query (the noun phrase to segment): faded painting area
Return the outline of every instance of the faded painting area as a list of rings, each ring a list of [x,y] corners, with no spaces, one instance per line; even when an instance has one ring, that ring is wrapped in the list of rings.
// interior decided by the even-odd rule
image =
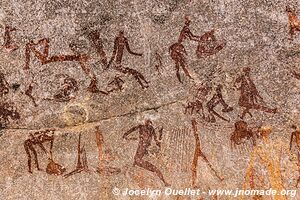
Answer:
[[[299,199],[300,175],[300,14],[300,1],[210,0],[146,0],[88,1],[62,0],[41,1],[1,0],[0,8],[0,199],[22,199],[39,200],[43,199],[132,200],[198,200],[267,199],[284,200]],[[211,195],[208,191],[217,190],[263,190],[290,191],[285,195]],[[133,195],[125,194],[129,190],[156,190],[164,192],[166,188],[200,190],[200,194],[196,195],[175,193],[170,195],[162,194]]]

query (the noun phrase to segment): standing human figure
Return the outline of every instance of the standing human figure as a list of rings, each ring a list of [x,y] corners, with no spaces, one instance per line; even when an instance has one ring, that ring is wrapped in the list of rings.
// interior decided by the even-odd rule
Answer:
[[[142,56],[142,53],[138,53],[134,52],[131,50],[129,45],[128,40],[124,35],[124,32],[122,31],[120,31],[118,36],[115,39],[114,44],[114,48],[111,59],[110,60],[107,67],[108,69],[114,60],[115,60],[116,65],[117,69],[122,67],[122,61],[125,48],[130,54],[138,56]]]
[[[196,186],[197,174],[198,163],[199,157],[203,159],[209,167],[214,173],[217,178],[222,181],[224,180],[224,178],[218,175],[217,171],[214,169],[212,165],[207,158],[203,152],[202,153],[201,147],[199,133],[198,135],[197,123],[195,119],[192,119],[192,126],[193,132],[195,139],[195,148],[194,155],[192,163],[192,169],[191,167],[192,173],[192,186],[194,187]]]
[[[182,43],[185,40],[189,40],[195,41],[199,42],[198,41],[200,37],[193,34],[190,29],[189,26],[191,22],[191,20],[187,17],[185,17],[185,24],[181,31],[177,42],[171,45],[169,48],[170,55],[173,60],[175,63],[176,71],[176,75],[179,81],[179,82],[183,83],[182,82],[179,71],[180,67],[181,67],[186,75],[187,76],[191,79],[192,79],[191,75],[189,74],[188,67],[186,63],[186,60],[185,55],[187,55],[187,53]]]
[[[111,160],[107,157],[104,145],[104,137],[102,131],[101,131],[99,126],[96,126],[95,129],[96,142],[99,156],[98,157],[99,161],[97,169],[97,172],[102,175],[107,175],[109,176],[119,174],[121,171],[121,169],[117,167],[109,166],[109,160]]]

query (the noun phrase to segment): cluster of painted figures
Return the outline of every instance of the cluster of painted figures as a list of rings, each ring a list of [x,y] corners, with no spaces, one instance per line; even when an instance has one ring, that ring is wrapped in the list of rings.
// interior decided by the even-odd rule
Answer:
[[[262,126],[257,128],[249,127],[245,121],[237,121],[235,124],[235,129],[232,133],[230,138],[232,148],[241,148],[250,143],[252,147],[249,165],[246,172],[244,186],[246,190],[248,186],[252,189],[259,189],[264,186],[255,183],[263,179],[256,181],[257,178],[254,161],[258,159],[268,172],[271,188],[280,191],[284,189],[284,185],[282,179],[280,171],[281,155],[273,155],[272,153],[276,152],[277,144],[272,144],[270,138],[272,128],[268,126]],[[46,168],[46,173],[56,175],[62,175],[66,178],[78,173],[85,172],[91,172],[88,165],[85,147],[81,143],[81,133],[79,134],[77,150],[77,159],[75,169],[70,172],[66,173],[66,169],[62,166],[54,161],[52,153],[55,129],[47,129],[49,130],[40,131],[30,134],[30,138],[25,141],[24,145],[28,158],[28,171],[32,174],[32,153],[37,170],[41,170],[38,160],[38,155],[35,147],[39,147],[48,156],[48,164]],[[143,124],[139,124],[131,128],[123,134],[122,138],[129,141],[134,141],[138,140],[138,145],[134,159],[133,166],[137,166],[154,173],[163,182],[165,186],[171,186],[159,168],[151,163],[146,157],[149,153],[149,148],[153,140],[160,150],[163,137],[164,127],[159,127],[155,128],[151,119],[146,119]],[[194,152],[191,164],[191,185],[197,188],[197,176],[198,162],[201,157],[219,181],[223,181],[224,179],[213,166],[204,153],[201,148],[200,136],[198,129],[198,124],[195,118],[191,119],[191,129],[193,133],[195,141]],[[105,142],[100,127],[96,126],[94,132],[99,155],[99,163],[96,172],[102,175],[109,176],[120,174],[122,170],[117,167],[111,166],[104,146]],[[298,162],[300,166],[300,131],[296,126],[292,126],[293,131],[291,135],[290,146],[292,152],[295,145],[298,154]],[[138,131],[139,138],[130,136],[134,131]],[[300,175],[295,185],[296,188],[300,182]],[[45,147],[45,143],[50,143],[48,151]],[[281,197],[277,199],[286,199]]]
[[[250,129],[244,119],[247,113],[252,117],[251,110],[259,110],[270,113],[276,113],[278,109],[268,107],[259,93],[251,77],[251,69],[246,67],[236,79],[234,86],[240,91],[240,95],[238,105],[243,108],[239,121],[235,122],[235,129],[231,136],[232,147],[234,147],[244,144],[250,140],[255,147],[257,139],[268,137],[270,129],[261,128],[256,131]],[[87,63],[90,58],[87,54],[82,54],[77,51],[75,45],[69,45],[71,50],[75,53],[68,55],[49,55],[50,41],[47,37],[36,42],[32,41],[28,42],[25,46],[25,63],[23,70],[27,72],[30,70],[30,63],[34,56],[43,66],[49,63],[70,61],[78,63],[83,71],[90,78],[90,83],[87,90],[92,93],[100,93],[104,95],[108,95],[113,92],[123,90],[124,81],[121,76],[116,76],[109,82],[107,90],[100,90],[97,85],[98,81],[96,75],[89,67]],[[176,75],[179,82],[183,82],[180,73],[180,67],[188,78],[193,79],[189,72],[186,57],[187,53],[183,44],[184,40],[189,40],[197,42],[196,56],[200,59],[217,53],[225,47],[226,41],[217,40],[214,34],[214,30],[207,32],[201,36],[194,35],[189,28],[191,20],[186,16],[184,26],[181,31],[177,42],[169,47],[170,58],[174,61],[176,70]],[[137,53],[131,50],[128,40],[125,36],[123,31],[120,31],[114,42],[114,46],[111,58],[107,59],[102,40],[98,31],[89,31],[88,38],[95,49],[105,70],[112,69],[124,75],[132,76],[140,85],[144,89],[148,88],[150,83],[139,71],[122,65],[124,50],[133,55],[142,57],[142,53]],[[187,102],[185,109],[185,114],[198,114],[204,120],[211,123],[215,123],[217,118],[229,122],[230,120],[216,111],[216,107],[221,104],[222,108],[221,112],[226,113],[233,111],[233,107],[227,104],[223,98],[222,92],[223,86],[218,84],[214,90],[211,85],[204,83],[197,89],[192,101]],[[159,131],[158,137],[151,121],[148,118],[144,123],[132,128],[123,135],[123,139],[129,139],[128,135],[135,130],[139,130],[139,144],[138,149],[134,158],[134,165],[144,168],[154,173],[163,181],[165,185],[169,185],[160,170],[155,166],[144,159],[153,138],[159,148],[162,138],[162,127]],[[37,169],[40,169],[38,162],[35,146],[39,146],[48,156],[49,162],[46,173],[59,175],[64,173],[66,169],[57,163],[53,161],[52,150],[54,138],[54,130],[39,131],[30,135],[32,136],[23,143],[28,157],[28,169],[32,174],[31,161],[31,157],[33,153]],[[67,102],[74,98],[74,94],[79,90],[78,83],[75,79],[65,74],[59,74],[64,78],[62,87],[48,100],[52,100],[60,102]],[[192,185],[196,184],[198,158],[202,157],[218,178],[219,180],[223,180],[212,166],[201,150],[199,136],[197,132],[197,122],[193,118],[192,125],[196,143],[194,158],[192,165]],[[4,102],[0,102],[0,114],[1,124],[0,129],[4,128],[11,120],[16,120],[20,119],[20,115],[12,103]],[[96,139],[99,152],[99,156],[100,162],[98,172],[102,174],[115,174],[120,173],[121,169],[102,164],[103,152],[103,137],[99,128],[100,127],[96,127]],[[77,164],[75,170],[63,176],[67,177],[83,171],[89,171],[88,166],[85,149],[81,144],[81,135],[79,135]],[[12,33],[18,30],[6,25],[4,33],[4,40],[3,49],[10,53],[20,48],[12,38]],[[2,99],[11,90],[17,91],[21,84],[15,83],[9,84],[6,80],[4,74],[0,72],[0,95]],[[290,34],[292,39],[296,32],[300,30],[300,21],[293,10],[287,6],[288,17],[290,25]],[[27,85],[24,94],[28,96],[32,101],[34,106],[38,106],[33,93],[34,88],[32,84]],[[294,126],[292,127],[296,130],[292,133],[291,146],[295,138],[298,150],[300,150],[300,131]],[[162,58],[158,52],[155,52],[156,63],[155,68],[160,74],[163,69]],[[300,80],[300,74],[293,70],[291,75]],[[50,141],[50,149],[48,152],[43,144]],[[208,98],[211,93],[212,98]],[[299,177],[297,185],[300,181]]]

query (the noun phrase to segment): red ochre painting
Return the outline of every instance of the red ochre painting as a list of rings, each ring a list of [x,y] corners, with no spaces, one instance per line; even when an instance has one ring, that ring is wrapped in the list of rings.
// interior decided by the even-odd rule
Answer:
[[[0,7],[0,199],[123,200],[295,200],[300,199],[300,57],[300,1],[262,1],[214,0],[209,1],[185,0],[120,0],[112,1],[36,0],[22,1],[2,0]]]

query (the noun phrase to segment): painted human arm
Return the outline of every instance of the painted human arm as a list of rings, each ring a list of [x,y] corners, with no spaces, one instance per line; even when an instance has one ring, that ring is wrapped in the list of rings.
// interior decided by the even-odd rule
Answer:
[[[125,41],[125,45],[128,52],[133,55],[142,56],[142,53],[136,53],[131,50],[127,39]]]
[[[140,125],[133,127],[126,132],[124,134],[122,138],[128,140],[128,135],[129,135],[133,132],[139,129],[140,129]]]
[[[195,41],[199,41],[201,37],[201,36],[194,35],[188,27],[186,30],[187,37],[191,40]]]
[[[160,147],[161,147],[161,142],[158,138],[154,128],[153,128],[152,132],[154,137],[154,141],[155,141],[157,146]],[[160,135],[162,134],[160,131]],[[159,130],[162,131],[162,130],[163,129]],[[160,137],[161,136],[159,136],[159,137]]]

